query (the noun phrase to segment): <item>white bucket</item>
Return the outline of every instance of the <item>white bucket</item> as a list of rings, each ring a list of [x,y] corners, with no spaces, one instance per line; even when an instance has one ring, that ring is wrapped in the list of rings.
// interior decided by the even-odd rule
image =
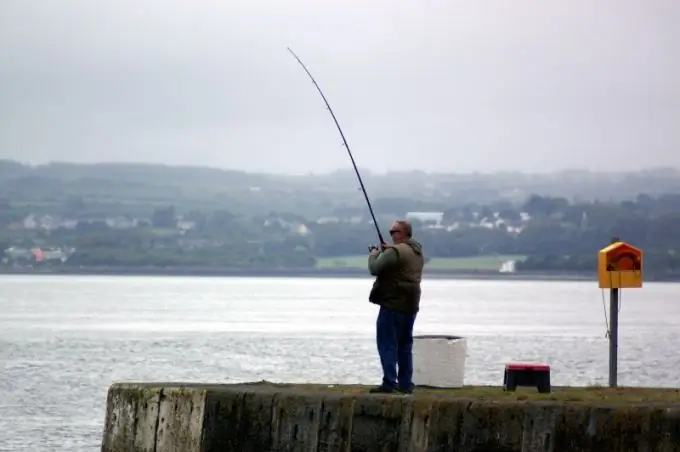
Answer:
[[[413,353],[414,368],[413,381],[416,386],[443,388],[458,388],[463,387],[467,349],[467,343],[465,337],[440,335],[422,335],[414,336]]]

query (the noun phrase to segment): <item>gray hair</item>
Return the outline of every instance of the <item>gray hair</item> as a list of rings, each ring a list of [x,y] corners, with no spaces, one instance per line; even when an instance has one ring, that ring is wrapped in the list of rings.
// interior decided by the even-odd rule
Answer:
[[[405,220],[399,220],[395,223],[399,225],[407,236],[408,238],[412,238],[413,230],[411,223]]]

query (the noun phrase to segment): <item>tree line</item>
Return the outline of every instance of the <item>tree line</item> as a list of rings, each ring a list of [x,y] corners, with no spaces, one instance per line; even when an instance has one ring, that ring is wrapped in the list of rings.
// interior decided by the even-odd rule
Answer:
[[[78,250],[67,262],[59,265],[96,266],[212,267],[249,269],[313,268],[319,258],[365,254],[367,245],[377,242],[376,234],[365,213],[353,208],[337,214],[333,222],[282,212],[272,212],[265,215],[247,216],[226,210],[176,212],[172,205],[154,209],[147,218],[130,228],[116,229],[101,220],[81,221],[74,227],[49,230],[3,230],[0,242],[2,249],[12,246],[55,246],[74,247]],[[661,275],[674,275],[680,270],[677,254],[680,246],[680,195],[672,194],[653,196],[641,194],[634,199],[623,201],[572,202],[564,198],[533,195],[517,206],[503,200],[488,205],[470,204],[444,210],[441,223],[413,221],[416,234],[430,258],[463,257],[497,254],[527,256],[517,266],[520,271],[565,272],[594,272],[598,250],[617,237],[645,250],[645,271]],[[407,214],[396,199],[382,199],[375,203],[398,217]],[[0,204],[0,215],[11,216],[12,204],[6,201]],[[191,227],[178,230],[178,216]],[[380,226],[389,227],[384,220]]]

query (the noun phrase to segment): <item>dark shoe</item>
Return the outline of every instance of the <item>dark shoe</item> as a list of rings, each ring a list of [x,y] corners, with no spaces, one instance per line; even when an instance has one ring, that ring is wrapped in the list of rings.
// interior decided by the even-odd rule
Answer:
[[[413,390],[409,390],[401,389],[401,388],[397,390],[397,391],[402,394],[411,395],[413,392]]]
[[[385,387],[381,385],[377,387],[369,389],[369,393],[378,394],[392,394],[396,392],[394,389]]]

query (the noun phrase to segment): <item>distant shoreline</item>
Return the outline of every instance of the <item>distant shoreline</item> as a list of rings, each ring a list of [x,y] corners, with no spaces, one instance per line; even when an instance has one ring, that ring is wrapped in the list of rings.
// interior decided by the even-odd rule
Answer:
[[[79,268],[73,267],[47,268],[43,269],[27,268],[0,267],[0,275],[26,275],[83,276],[87,275],[96,276],[158,276],[231,277],[295,277],[318,278],[372,278],[366,270],[356,268],[338,269],[300,269],[248,270],[204,268],[182,268],[178,267],[168,268],[144,267],[87,267]],[[441,279],[515,280],[595,281],[595,276],[591,274],[567,273],[557,272],[553,273],[537,272],[504,273],[488,270],[459,270],[425,269],[424,278]]]

